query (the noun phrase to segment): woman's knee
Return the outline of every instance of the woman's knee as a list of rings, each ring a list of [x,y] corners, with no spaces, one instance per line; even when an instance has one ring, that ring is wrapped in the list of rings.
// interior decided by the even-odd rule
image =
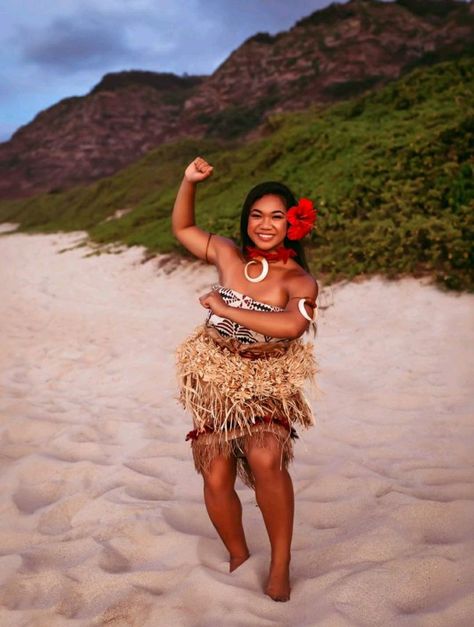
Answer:
[[[260,476],[271,474],[280,473],[282,469],[282,446],[275,436],[270,433],[266,433],[263,442],[256,443],[249,440],[246,451],[247,460],[256,478]]]
[[[234,488],[236,473],[235,463],[226,458],[215,458],[208,469],[202,472],[204,483],[204,488],[213,493],[219,493],[223,491],[231,490]]]

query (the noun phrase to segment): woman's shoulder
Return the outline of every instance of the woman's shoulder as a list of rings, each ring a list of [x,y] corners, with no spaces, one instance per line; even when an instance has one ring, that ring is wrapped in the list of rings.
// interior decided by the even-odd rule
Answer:
[[[300,292],[303,296],[306,292],[316,297],[318,292],[318,284],[316,279],[312,274],[308,272],[298,264],[295,264],[295,267],[289,268],[286,278],[286,282],[289,294],[294,294]]]
[[[238,246],[236,242],[230,238],[220,235],[216,233],[212,233],[212,234],[215,244],[224,249],[238,249]]]
[[[210,245],[209,250],[209,258],[214,264],[218,265],[222,263],[222,262],[227,263],[231,257],[235,257],[239,255],[240,250],[237,244],[232,239],[212,232],[209,242]]]

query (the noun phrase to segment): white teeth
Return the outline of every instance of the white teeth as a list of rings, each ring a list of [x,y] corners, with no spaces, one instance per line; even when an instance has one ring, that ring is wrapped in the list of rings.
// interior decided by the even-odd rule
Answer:
[[[267,240],[272,239],[273,236],[271,235],[266,235],[258,234],[258,236],[262,239],[263,239]]]

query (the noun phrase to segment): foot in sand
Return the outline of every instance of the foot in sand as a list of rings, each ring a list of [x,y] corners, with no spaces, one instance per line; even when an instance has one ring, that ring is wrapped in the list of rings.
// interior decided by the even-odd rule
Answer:
[[[250,554],[248,552],[246,555],[242,556],[230,556],[229,565],[229,572],[233,572],[235,570],[243,563],[249,558]]]
[[[265,589],[265,593],[275,601],[285,602],[290,599],[289,565],[288,563],[280,565],[271,565],[267,582]]]

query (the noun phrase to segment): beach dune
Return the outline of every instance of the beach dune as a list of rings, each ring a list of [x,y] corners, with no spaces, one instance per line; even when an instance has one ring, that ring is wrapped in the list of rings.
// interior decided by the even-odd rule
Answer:
[[[474,403],[472,391],[474,367],[474,296],[445,293],[421,279],[384,280],[380,277],[322,288],[316,347],[319,394],[314,406],[317,424],[298,439],[291,471],[297,496],[292,563],[292,595],[289,604],[276,604],[262,593],[269,557],[269,543],[253,491],[238,483],[251,556],[236,572],[228,574],[227,554],[208,518],[202,500],[202,479],[195,473],[186,434],[193,426],[178,402],[173,355],[177,345],[207,316],[198,299],[217,278],[215,268],[189,260],[175,263],[161,255],[143,263],[143,248],[117,249],[115,254],[97,254],[83,232],[49,235],[3,234],[0,238],[0,322],[2,333],[0,352],[0,624],[7,626],[117,625],[150,626],[254,626],[273,625],[333,627],[375,626],[464,627],[474,625]]]

